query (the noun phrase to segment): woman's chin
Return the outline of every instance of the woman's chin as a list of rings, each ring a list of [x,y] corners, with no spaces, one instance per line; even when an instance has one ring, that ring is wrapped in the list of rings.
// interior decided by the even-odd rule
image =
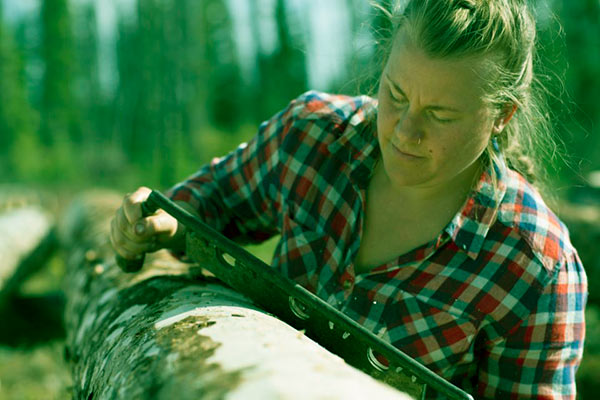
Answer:
[[[394,162],[397,160],[383,161],[384,170],[390,182],[395,186],[401,187],[408,186],[419,186],[425,184],[431,180],[430,174],[428,174],[426,169],[421,166],[420,168],[404,163]]]

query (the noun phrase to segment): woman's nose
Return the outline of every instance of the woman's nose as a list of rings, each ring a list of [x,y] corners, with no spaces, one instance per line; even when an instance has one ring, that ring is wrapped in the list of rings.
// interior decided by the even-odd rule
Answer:
[[[422,123],[420,116],[408,108],[405,112],[400,115],[396,124],[395,129],[395,135],[400,139],[412,141],[412,140],[420,142],[423,136],[423,132]]]

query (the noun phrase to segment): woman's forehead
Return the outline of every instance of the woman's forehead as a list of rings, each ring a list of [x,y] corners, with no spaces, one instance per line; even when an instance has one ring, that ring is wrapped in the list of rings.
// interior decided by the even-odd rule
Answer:
[[[432,57],[427,54],[410,40],[407,35],[399,33],[395,41],[385,69],[385,75],[396,84],[401,87],[404,92],[408,94],[412,92],[426,100],[433,101],[450,102],[462,108],[471,108],[480,106],[483,102],[485,82],[486,65],[484,57],[465,56],[461,57]]]

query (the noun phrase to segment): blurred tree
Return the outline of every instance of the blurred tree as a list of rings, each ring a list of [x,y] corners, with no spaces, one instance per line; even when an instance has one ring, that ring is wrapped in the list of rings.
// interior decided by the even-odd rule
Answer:
[[[99,79],[98,46],[98,36],[95,3],[83,3],[75,10],[73,19],[74,35],[74,63],[71,69],[73,76],[71,80],[74,98],[81,114],[80,127],[83,143],[88,146],[103,143],[105,134],[110,131],[108,125],[109,119],[104,113],[102,96]]]
[[[136,122],[139,118],[141,97],[141,90],[143,82],[142,71],[149,66],[144,65],[145,59],[139,59],[141,52],[138,42],[141,34],[136,31],[143,29],[139,26],[139,21],[135,23],[120,15],[118,22],[118,33],[116,46],[117,52],[118,85],[114,105],[115,115],[114,144],[128,155],[130,160],[134,160],[138,157],[135,146],[138,128]]]
[[[208,100],[206,106],[210,113],[211,121],[218,127],[232,130],[244,119],[245,105],[242,100],[242,84],[241,73],[235,47],[232,20],[225,0],[203,0],[202,5],[202,18],[199,23],[204,27],[206,69],[202,73],[202,81],[209,91]]]
[[[568,157],[568,154],[564,154],[566,150],[561,142],[565,139],[565,123],[569,118],[568,105],[565,101],[567,97],[564,84],[566,70],[568,66],[563,30],[559,20],[551,12],[550,5],[547,0],[535,2],[534,11],[536,17],[537,39],[536,52],[534,62],[534,70],[536,79],[533,83],[533,90],[543,96],[539,99],[547,102],[550,118],[554,127],[558,145],[557,149],[550,159],[545,159],[545,169],[550,180],[558,187],[560,179],[564,180],[568,170],[564,168],[563,158],[557,154],[563,154]]]
[[[278,46],[272,54],[266,54],[261,50],[258,55],[258,90],[254,97],[261,100],[255,103],[256,112],[260,119],[265,119],[286,106],[291,100],[307,90],[308,82],[305,51],[301,50],[305,47],[301,37],[292,36],[289,29],[287,6],[285,0],[276,0],[275,7],[276,37]],[[251,2],[252,24],[260,24],[257,2]],[[253,30],[256,42],[260,42],[258,26],[254,26]]]
[[[41,156],[38,142],[35,133],[36,115],[29,105],[26,94],[24,76],[24,61],[15,47],[13,37],[3,23],[1,3],[0,4],[0,92],[5,100],[0,102],[0,181],[30,178],[39,171]]]
[[[567,127],[571,132],[569,140],[570,151],[581,160],[584,172],[600,169],[600,136],[597,131],[600,127],[600,104],[597,99],[600,92],[600,20],[600,2],[596,0],[582,0],[574,2],[563,0],[552,3],[563,24],[566,37],[567,58],[569,63],[569,68],[567,76],[567,87],[576,105],[574,118]]]
[[[43,77],[41,102],[40,106],[41,118],[40,137],[44,145],[54,147],[56,151],[57,161],[62,162],[71,154],[70,148],[72,144],[79,144],[81,140],[79,128],[79,123],[76,119],[77,107],[73,97],[72,82],[75,62],[73,44],[73,34],[71,28],[71,18],[68,6],[68,0],[44,0],[41,5],[42,45],[41,51],[45,69]]]
[[[235,57],[230,17],[222,0],[211,0],[200,2],[189,0],[177,0],[163,1],[149,0],[137,2],[137,24],[120,21],[118,45],[119,86],[117,102],[118,123],[117,127],[125,151],[133,162],[155,177],[157,182],[164,185],[172,184],[181,175],[177,168],[183,168],[181,161],[192,158],[192,133],[214,124],[231,128],[240,122],[239,102],[241,86],[237,61]]]
[[[154,150],[155,158],[162,158],[162,164],[158,172],[161,185],[172,185],[176,180],[181,178],[181,167],[192,155],[192,134],[205,119],[203,112],[205,99],[202,76],[202,56],[206,52],[200,48],[205,37],[195,22],[201,19],[201,7],[204,2],[198,2],[191,0],[172,0],[165,3],[165,17],[162,38],[162,51],[161,68],[163,76],[160,89],[162,93],[160,106],[162,115],[161,128],[158,132],[157,145]],[[200,116],[199,120],[193,117]]]
[[[354,42],[354,51],[351,57],[347,88],[357,94],[365,94],[376,96],[378,81],[385,62],[385,55],[392,33],[392,24],[386,13],[392,13],[392,2],[388,0],[379,0],[369,4],[367,8],[358,0],[347,0],[347,6],[351,14],[351,30]]]
[[[118,47],[119,73],[118,105],[117,110],[120,121],[118,132],[122,143],[122,148],[132,162],[151,174],[156,176],[156,170],[161,170],[162,159],[155,160],[155,150],[159,143],[159,138],[164,127],[164,110],[162,106],[163,98],[169,93],[162,93],[163,81],[168,79],[169,70],[165,68],[165,58],[163,32],[166,17],[163,2],[155,0],[137,2],[137,25],[121,24]],[[168,149],[162,149],[168,156]]]

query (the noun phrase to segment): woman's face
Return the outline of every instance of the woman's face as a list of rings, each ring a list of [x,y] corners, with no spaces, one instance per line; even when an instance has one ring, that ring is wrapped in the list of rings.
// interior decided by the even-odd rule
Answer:
[[[381,76],[378,95],[379,105],[377,121],[377,132],[385,170],[392,183],[397,186],[430,187],[473,179],[479,168],[477,161],[488,144],[495,122],[483,101],[483,81],[481,77],[486,72],[481,58],[441,59],[431,58],[412,44],[401,30],[397,35],[392,52]]]

